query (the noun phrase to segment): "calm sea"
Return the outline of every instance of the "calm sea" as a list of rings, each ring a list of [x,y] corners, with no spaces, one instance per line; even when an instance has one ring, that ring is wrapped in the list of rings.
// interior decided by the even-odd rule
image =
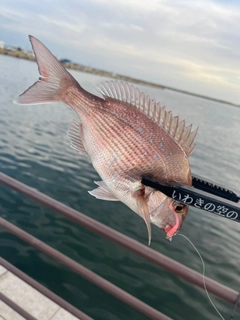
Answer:
[[[87,191],[95,188],[93,181],[99,177],[87,159],[69,147],[66,132],[69,125],[76,115],[69,107],[62,104],[27,106],[14,105],[12,101],[38,78],[36,63],[0,55],[0,171],[54,198],[116,230],[147,245],[147,233],[144,221],[121,203],[100,201],[89,195]],[[177,277],[118,246],[96,235],[9,189],[0,185],[0,211],[2,217],[52,246],[133,295],[176,320],[196,319],[219,319],[209,302],[204,291],[191,285]],[[146,93],[155,98],[188,122],[200,127],[195,152],[190,158],[192,172],[238,191],[239,187],[240,125],[240,109],[231,106],[168,91],[138,86]],[[132,319],[143,320],[147,318],[65,268],[43,254],[4,231],[0,229],[0,255],[41,283],[95,319],[102,320]],[[200,251],[206,264],[206,275],[217,281],[236,290],[240,290],[240,225],[222,218],[191,208],[181,232],[189,237]],[[165,240],[164,233],[153,225],[152,248],[202,273],[202,266],[197,254],[183,237],[176,236],[171,243]],[[92,91],[95,85],[105,79],[96,76],[73,71],[72,73],[85,89]],[[228,319],[233,306],[213,296],[213,299],[220,311]],[[239,311],[235,318],[240,319]]]

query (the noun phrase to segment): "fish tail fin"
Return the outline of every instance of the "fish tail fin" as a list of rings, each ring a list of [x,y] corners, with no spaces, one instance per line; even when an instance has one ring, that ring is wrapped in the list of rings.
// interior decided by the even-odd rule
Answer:
[[[38,40],[32,36],[29,36],[30,41],[35,55],[38,66],[40,77],[38,81],[36,82],[18,97],[13,103],[20,104],[37,104],[52,103],[58,101],[63,101],[68,87],[73,86],[80,86],[75,79],[71,75],[62,65],[50,51]]]

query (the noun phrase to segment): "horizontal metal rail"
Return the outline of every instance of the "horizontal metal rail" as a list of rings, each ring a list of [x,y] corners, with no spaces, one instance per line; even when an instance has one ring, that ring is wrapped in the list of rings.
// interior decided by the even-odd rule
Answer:
[[[104,225],[69,207],[34,189],[0,172],[0,183],[1,183],[23,194],[37,202],[57,212],[78,224],[83,226],[89,230],[94,232],[114,242],[144,258],[151,262],[184,279],[189,282],[194,284],[204,289],[202,274],[201,274],[167,257],[160,253],[155,251],[148,247],[143,245],[136,241]],[[238,292],[223,285],[207,277],[206,276],[205,280],[208,291],[213,294],[235,305],[239,293]],[[240,306],[240,300],[237,305]]]
[[[2,301],[11,308],[17,313],[27,320],[38,320],[26,311],[23,309],[13,301],[6,296],[2,293],[0,291],[0,300]]]
[[[170,318],[153,308],[138,299],[96,274],[70,258],[63,254],[31,235],[19,228],[2,218],[0,218],[0,226],[24,241],[43,252],[57,261],[88,280],[120,300],[134,308],[147,316],[152,319],[159,320],[172,320]]]
[[[17,268],[1,257],[0,258],[0,265],[1,265],[9,271],[14,274],[39,292],[43,294],[43,295],[47,297],[58,305],[66,310],[73,315],[82,320],[93,320],[93,319],[78,309],[73,306],[63,299],[45,287],[33,279]],[[17,309],[12,308],[15,310]]]

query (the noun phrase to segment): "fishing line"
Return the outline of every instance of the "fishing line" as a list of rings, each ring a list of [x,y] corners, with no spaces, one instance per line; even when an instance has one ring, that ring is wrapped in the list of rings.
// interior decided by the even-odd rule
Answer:
[[[205,270],[206,270],[204,261],[199,251],[198,250],[188,237],[182,234],[176,234],[183,237],[192,245],[192,246],[195,250],[199,256],[202,263],[203,270],[202,277],[203,281],[204,289],[209,300],[215,310],[222,320],[226,320],[225,319],[222,315],[218,310],[214,303],[213,302],[209,294],[206,286],[205,277]]]

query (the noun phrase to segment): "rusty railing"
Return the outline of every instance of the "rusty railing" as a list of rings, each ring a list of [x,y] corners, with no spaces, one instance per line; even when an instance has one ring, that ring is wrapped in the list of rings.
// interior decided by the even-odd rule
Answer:
[[[69,207],[34,189],[0,172],[0,183],[1,183],[25,195],[35,201],[49,208],[66,217],[72,221],[112,241],[157,265],[195,285],[204,288],[203,282],[201,274],[148,247],[143,245],[132,239]],[[97,285],[104,290],[152,319],[166,320],[170,320],[170,318],[136,298],[126,292],[78,263],[29,234],[0,217],[0,226],[21,239],[35,247],[88,280]],[[223,285],[207,277],[206,276],[205,280],[208,291],[213,294],[239,307],[240,305],[239,296],[238,292]],[[53,294],[53,298],[47,291],[45,292],[43,288],[38,287],[35,282],[35,288],[46,295],[51,299],[79,318],[84,320],[92,319],[84,314],[75,314],[78,310],[59,297]],[[5,265],[7,269],[12,270],[22,275],[25,281],[32,285],[29,281],[29,277],[21,273],[21,271],[17,272],[14,267],[7,263],[4,259],[0,258],[0,264]]]

